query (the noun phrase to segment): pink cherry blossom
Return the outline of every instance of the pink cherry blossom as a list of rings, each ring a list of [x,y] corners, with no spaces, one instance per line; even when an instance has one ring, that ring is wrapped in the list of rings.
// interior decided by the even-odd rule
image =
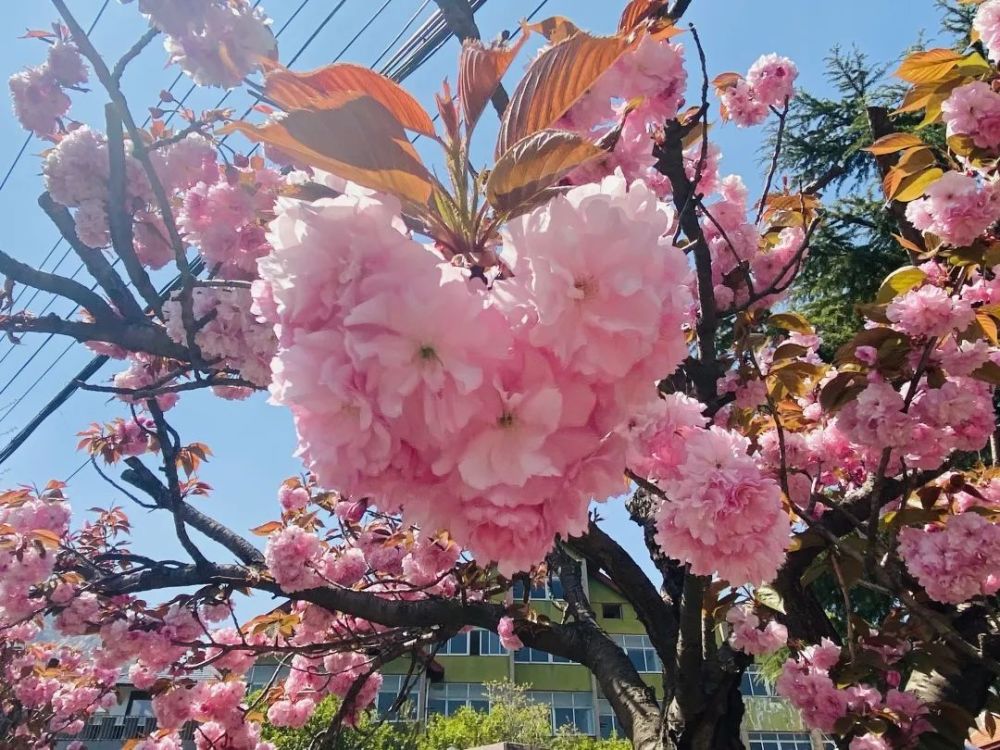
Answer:
[[[752,89],[756,99],[768,106],[779,108],[783,107],[786,101],[794,96],[794,82],[798,74],[795,64],[789,59],[773,53],[761,57],[751,66],[746,77],[747,82]]]
[[[678,471],[679,478],[659,482],[666,496],[657,512],[657,539],[666,554],[690,563],[692,571],[699,574],[716,574],[734,584],[771,581],[783,561],[791,524],[781,505],[781,492],[776,481],[763,475],[751,457],[747,455],[749,441],[737,434],[715,427],[690,433],[686,442],[686,456]]]
[[[991,551],[1000,541],[1000,528],[975,512],[966,512],[948,518],[943,528],[935,527],[928,530],[908,527],[901,531],[899,537],[900,554],[911,574],[915,576],[931,598],[944,603],[960,603],[977,596],[990,596],[1000,589],[1000,569]]]
[[[906,217],[919,230],[935,234],[948,244],[958,247],[969,245],[1000,217],[1000,198],[996,185],[992,183],[981,185],[976,178],[959,172],[948,171],[927,188],[924,197],[907,204]]]
[[[9,85],[13,102],[14,113],[22,127],[40,137],[52,137],[58,130],[60,121],[69,111],[71,104],[69,97],[64,93],[58,82],[47,65],[37,66],[11,75]]]
[[[313,567],[322,551],[322,546],[317,536],[297,526],[289,526],[269,537],[265,550],[265,559],[269,569],[275,580],[282,589],[289,593],[321,585],[321,579]]]
[[[974,144],[980,148],[995,149],[1000,146],[1000,94],[996,93],[990,85],[982,81],[974,81],[955,89],[941,106],[942,118],[946,125],[948,136],[963,135],[971,137]]]
[[[967,301],[959,297],[950,295],[938,286],[924,285],[895,298],[887,307],[886,316],[900,330],[916,338],[944,336],[949,333],[963,331],[975,320],[975,312]]]
[[[520,638],[516,635],[514,621],[509,617],[505,616],[500,619],[497,631],[500,638],[501,645],[506,649],[510,651],[514,651],[524,647],[524,645]]]
[[[759,655],[772,653],[784,646],[787,642],[788,635],[787,628],[775,620],[771,620],[762,629],[758,617],[748,606],[733,606],[726,615],[726,619],[732,626],[732,630],[729,640],[730,645],[735,649],[751,655]]]
[[[870,733],[856,738],[850,742],[849,750],[891,750],[891,746],[881,737]]]
[[[973,21],[973,29],[977,32],[985,47],[991,60],[996,61],[1000,58],[1000,0],[988,0],[979,6]]]

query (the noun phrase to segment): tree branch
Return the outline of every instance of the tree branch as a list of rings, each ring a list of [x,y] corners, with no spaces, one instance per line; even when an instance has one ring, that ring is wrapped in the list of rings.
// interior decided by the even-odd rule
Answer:
[[[74,280],[54,274],[35,269],[0,251],[0,273],[16,282],[69,299],[87,310],[97,319],[105,321],[117,318],[116,314],[102,297]]]
[[[115,104],[109,103],[105,108],[110,171],[108,213],[110,232],[114,249],[121,259],[130,279],[149,307],[159,318],[163,319],[162,300],[135,252],[132,211],[127,203],[126,166],[124,136],[121,123],[121,116]]]
[[[240,561],[247,565],[264,565],[264,558],[261,552],[248,540],[181,499],[179,503],[178,512],[184,522],[233,553]],[[130,468],[122,473],[122,480],[151,496],[159,508],[170,509],[170,489],[136,457],[129,457],[124,460]]]
[[[93,249],[86,245],[78,238],[75,222],[68,209],[52,199],[49,193],[45,192],[38,197],[38,204],[56,226],[65,240],[69,243],[90,274],[101,287],[118,310],[114,317],[121,315],[135,321],[145,320],[145,314],[134,298],[121,278],[108,261],[101,250]]]

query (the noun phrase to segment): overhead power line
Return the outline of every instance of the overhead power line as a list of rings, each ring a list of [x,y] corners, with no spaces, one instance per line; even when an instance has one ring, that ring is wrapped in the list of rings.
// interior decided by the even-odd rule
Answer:
[[[419,62],[411,63],[409,59],[400,59],[398,54],[393,56],[386,68],[395,63],[397,70],[385,73],[398,81],[408,76],[429,60],[443,45],[452,34],[440,11],[436,11],[403,46],[411,50],[410,55]],[[51,399],[35,417],[18,432],[0,452],[0,465],[7,461],[41,424],[79,389],[80,384],[97,373],[107,361],[107,357],[97,356]],[[291,60],[289,65],[298,59],[318,35],[318,31],[312,34],[307,41]],[[321,28],[329,23],[334,15],[347,1],[342,0],[320,24]],[[474,12],[486,4],[486,0],[471,0],[470,4]],[[428,2],[424,3],[406,26],[410,26]],[[375,14],[380,14],[389,3],[387,1]],[[38,384],[38,380],[28,389],[29,393]],[[543,0],[536,12],[549,0]],[[345,51],[354,42],[356,37],[345,47]],[[77,469],[69,476],[74,476],[81,469]],[[70,342],[71,349],[75,342]]]

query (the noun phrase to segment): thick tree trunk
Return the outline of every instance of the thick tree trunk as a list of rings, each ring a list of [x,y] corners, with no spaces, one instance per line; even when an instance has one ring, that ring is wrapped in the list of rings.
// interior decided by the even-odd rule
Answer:
[[[678,750],[744,750],[741,733],[741,728],[744,715],[744,706],[740,688],[741,674],[725,674],[722,678],[718,690],[713,692],[704,703],[704,707],[697,715],[675,720],[669,728],[669,735],[673,744],[665,747]]]

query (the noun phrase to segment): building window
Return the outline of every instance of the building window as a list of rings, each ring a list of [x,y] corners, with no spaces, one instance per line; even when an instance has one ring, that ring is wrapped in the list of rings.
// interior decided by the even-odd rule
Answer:
[[[419,714],[419,693],[418,680],[411,676],[407,682],[407,675],[383,675],[383,680],[378,692],[376,702],[377,711],[379,716],[390,721],[408,721],[415,720]],[[399,702],[399,697],[405,683],[408,689],[405,699]]]
[[[529,599],[536,600],[564,599],[564,589],[557,575],[551,574],[545,584],[534,585],[529,592]],[[517,579],[514,583],[512,590],[512,596],[515,601],[523,601],[525,586],[523,579]]]
[[[602,739],[608,739],[614,736],[624,738],[625,734],[620,725],[608,700],[599,698],[598,703],[599,718],[598,723],[599,734]]]
[[[514,652],[514,661],[517,663],[541,663],[564,664],[570,664],[574,662],[566,658],[554,655],[544,651],[528,647],[524,647]]]
[[[625,635],[619,634],[611,636],[614,640],[627,654],[636,670],[641,673],[657,673],[661,671],[661,663],[648,637],[644,635]]]
[[[148,692],[134,690],[130,693],[125,715],[129,717],[150,717],[154,715],[152,708],[152,702],[151,697]]]
[[[750,665],[744,673],[741,682],[741,692],[744,696],[761,697],[776,697],[773,687],[766,681],[756,665]]]
[[[259,664],[252,667],[248,672],[246,677],[249,692],[262,689],[273,682],[274,685],[278,685],[287,677],[290,672],[290,667],[287,665],[281,665],[280,664]],[[277,677],[274,676],[277,670]]]
[[[478,644],[478,655],[487,656],[506,656],[509,652],[502,645],[498,634],[487,630],[476,630],[471,635],[479,637],[472,639],[473,651]]]
[[[431,683],[428,688],[427,707],[428,716],[435,714],[452,715],[464,705],[478,711],[489,712],[489,703],[485,688],[482,684],[472,683]]]
[[[766,732],[752,731],[748,733],[749,750],[813,750],[809,733],[793,732]],[[823,747],[827,750],[834,750],[835,746],[832,742],[824,740]]]
[[[438,655],[461,655],[465,656],[469,655],[469,633],[459,633],[441,645],[437,652]]]
[[[593,695],[588,692],[547,692],[529,691],[528,695],[533,701],[551,706],[551,719],[553,732],[566,725],[572,725],[582,734],[594,735],[593,708]]]
[[[604,603],[602,606],[602,617],[605,619],[623,619],[623,609],[621,604],[615,603]]]

